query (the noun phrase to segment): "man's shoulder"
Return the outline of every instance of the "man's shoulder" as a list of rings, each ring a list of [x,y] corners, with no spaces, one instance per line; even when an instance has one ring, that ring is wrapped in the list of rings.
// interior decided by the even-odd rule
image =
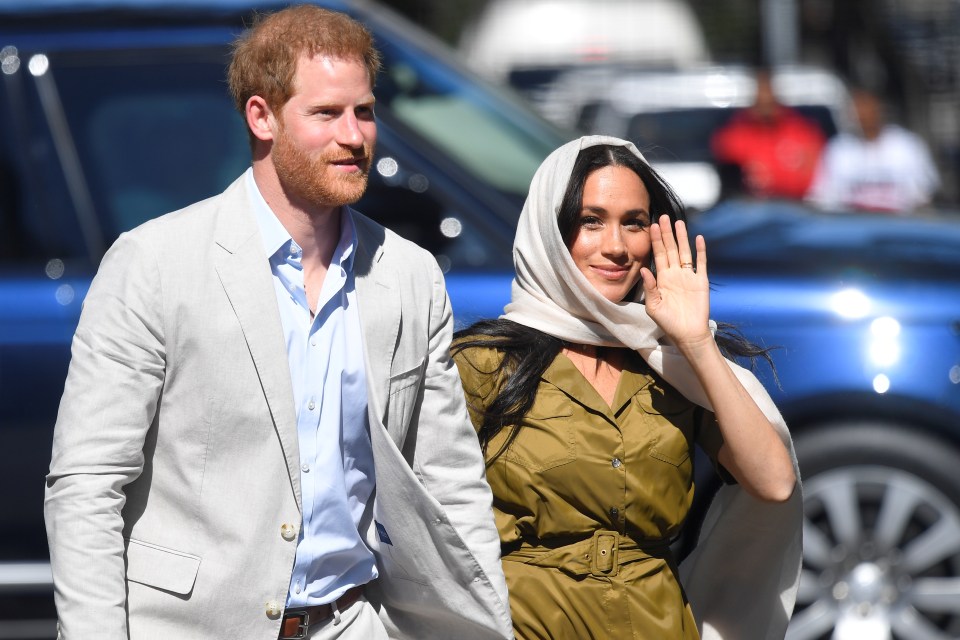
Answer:
[[[884,143],[889,146],[895,147],[899,147],[904,150],[914,150],[926,148],[926,143],[921,136],[897,124],[888,124],[883,129],[881,135]]]
[[[780,121],[794,133],[801,133],[810,137],[818,139],[825,140],[826,136],[816,123],[797,109],[785,107]]]
[[[832,155],[843,154],[858,154],[863,152],[866,148],[863,140],[858,136],[849,132],[840,132],[828,140],[826,147],[826,152]]]

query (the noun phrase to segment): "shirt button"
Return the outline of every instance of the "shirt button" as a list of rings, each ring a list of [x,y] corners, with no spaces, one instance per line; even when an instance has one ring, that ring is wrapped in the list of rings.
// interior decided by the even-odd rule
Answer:
[[[618,458],[613,458],[611,462],[612,467],[616,469],[621,467],[622,465],[622,461]]]
[[[279,603],[275,601],[271,601],[266,603],[266,615],[271,618],[277,617],[281,614],[283,610]]]
[[[308,464],[305,463],[301,465],[301,468],[302,472],[307,473],[310,471],[310,468]]]
[[[296,528],[292,525],[288,523],[284,523],[280,528],[283,539],[289,541],[293,540],[296,536]]]
[[[615,519],[618,518],[619,512],[618,508],[614,507],[612,507],[609,511],[611,517]]]
[[[307,406],[309,410],[313,411],[315,407],[315,403],[312,401],[310,401]]]
[[[295,591],[297,594],[301,593],[301,585],[299,581],[295,583]]]

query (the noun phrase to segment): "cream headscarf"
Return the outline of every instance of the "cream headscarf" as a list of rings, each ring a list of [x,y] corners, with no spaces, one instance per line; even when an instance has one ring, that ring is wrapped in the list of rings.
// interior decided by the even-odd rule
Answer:
[[[512,285],[512,298],[502,317],[567,341],[600,346],[625,346],[637,351],[658,374],[694,403],[712,410],[703,388],[684,357],[664,341],[664,334],[647,314],[643,303],[628,301],[613,303],[602,296],[576,267],[557,226],[557,214],[580,150],[599,144],[625,147],[644,161],[633,143],[608,136],[589,136],[567,143],[548,156],[535,174],[519,221],[513,252],[516,275]],[[794,605],[799,580],[802,546],[802,500],[799,484],[790,500],[778,505],[755,500],[735,484],[722,487],[710,507],[702,525],[697,547],[681,566],[681,579],[705,640],[766,640],[783,637]],[[780,413],[753,373],[728,360],[729,365],[781,436],[797,466],[789,433]]]

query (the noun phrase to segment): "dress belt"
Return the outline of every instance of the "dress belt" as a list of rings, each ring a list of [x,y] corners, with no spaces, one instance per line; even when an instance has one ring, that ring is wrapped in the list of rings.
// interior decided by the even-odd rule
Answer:
[[[361,585],[350,588],[332,604],[325,604],[301,608],[292,608],[285,611],[281,624],[279,640],[298,640],[307,638],[310,627],[321,623],[329,619],[334,613],[334,604],[337,611],[343,611],[359,599],[365,588]]]
[[[654,558],[673,562],[669,540],[658,540],[638,542],[632,538],[611,530],[598,530],[589,538],[561,546],[535,546],[524,542],[521,547],[504,555],[502,560],[527,564],[540,567],[557,568],[572,575],[616,576],[623,565]]]

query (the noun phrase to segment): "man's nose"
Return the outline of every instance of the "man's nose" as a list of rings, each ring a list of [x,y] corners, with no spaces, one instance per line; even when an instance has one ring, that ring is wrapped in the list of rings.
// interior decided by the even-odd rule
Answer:
[[[340,120],[337,135],[337,142],[342,145],[353,148],[358,148],[363,146],[364,140],[363,134],[359,126],[359,122],[355,114],[350,111],[346,111]]]

